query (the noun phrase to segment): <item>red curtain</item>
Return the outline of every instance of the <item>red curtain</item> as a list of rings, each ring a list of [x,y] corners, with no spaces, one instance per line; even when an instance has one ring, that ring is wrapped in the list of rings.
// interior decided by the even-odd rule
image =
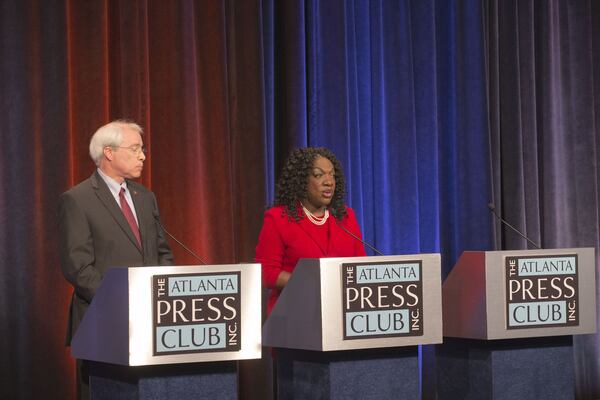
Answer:
[[[22,399],[41,398],[69,399],[74,397],[73,361],[63,343],[71,288],[62,277],[56,249],[56,205],[59,194],[90,175],[95,168],[88,154],[88,140],[97,127],[116,118],[131,118],[145,127],[145,142],[150,151],[141,181],[156,193],[165,227],[210,263],[230,263],[251,261],[265,203],[264,121],[261,67],[260,1],[227,1],[74,0],[30,1],[2,1],[0,7],[0,122],[4,155],[0,160],[0,258],[0,315],[2,319],[0,335],[0,398]],[[171,243],[178,264],[199,264],[176,244]]]

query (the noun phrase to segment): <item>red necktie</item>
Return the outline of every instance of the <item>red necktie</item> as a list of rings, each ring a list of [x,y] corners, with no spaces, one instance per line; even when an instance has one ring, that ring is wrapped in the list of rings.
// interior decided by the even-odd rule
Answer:
[[[141,241],[139,229],[132,211],[127,202],[125,196],[125,189],[121,188],[119,195],[120,205],[123,213],[125,217],[128,222],[133,233],[136,238],[138,243],[141,249]]]

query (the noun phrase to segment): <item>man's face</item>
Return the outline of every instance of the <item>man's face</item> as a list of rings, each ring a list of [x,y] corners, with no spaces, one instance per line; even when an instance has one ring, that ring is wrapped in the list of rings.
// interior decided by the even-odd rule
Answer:
[[[143,142],[140,134],[136,131],[125,126],[122,131],[123,135],[123,140],[119,147],[115,148],[108,148],[112,157],[111,164],[111,168],[115,178],[119,181],[126,179],[140,178],[143,167],[143,163],[146,157],[143,151]]]

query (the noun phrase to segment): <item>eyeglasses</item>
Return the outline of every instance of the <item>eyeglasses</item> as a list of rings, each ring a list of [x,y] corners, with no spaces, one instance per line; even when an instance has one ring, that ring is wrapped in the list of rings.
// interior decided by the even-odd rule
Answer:
[[[141,153],[147,154],[147,149],[145,146],[141,145],[133,145],[128,147],[118,146],[109,146],[112,148],[121,148],[130,150],[130,151],[136,155],[138,155]]]

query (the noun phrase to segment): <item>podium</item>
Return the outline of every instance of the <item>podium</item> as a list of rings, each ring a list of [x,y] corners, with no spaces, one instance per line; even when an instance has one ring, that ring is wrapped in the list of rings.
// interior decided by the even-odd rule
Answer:
[[[436,347],[438,399],[516,399],[573,399],[575,394],[572,346],[572,335],[596,333],[596,262],[594,248],[505,251],[468,251],[463,253],[443,284],[444,330],[444,343]]]
[[[89,361],[90,388],[92,400],[115,399],[237,399],[237,372],[235,360],[261,358],[261,273],[260,264],[221,265],[112,268],[108,270],[71,343],[73,357]]]
[[[336,399],[349,398],[372,399],[420,399],[418,345],[442,342],[440,254],[420,254],[395,256],[309,259],[300,260],[263,328],[263,344],[275,348],[279,399]]]

